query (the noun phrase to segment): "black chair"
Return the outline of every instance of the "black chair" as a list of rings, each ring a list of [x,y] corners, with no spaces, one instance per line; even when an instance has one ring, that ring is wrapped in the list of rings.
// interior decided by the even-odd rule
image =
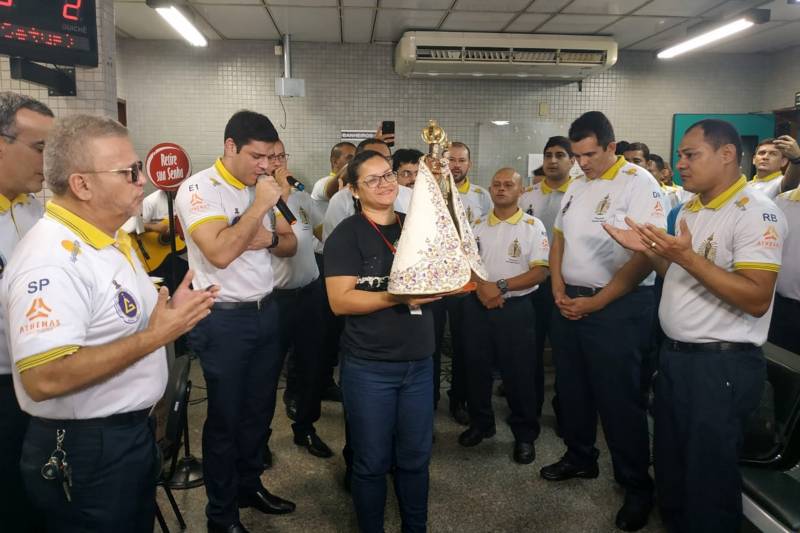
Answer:
[[[741,463],[744,515],[760,530],[766,532],[779,532],[800,531],[800,356],[768,343],[763,348],[767,363],[768,393],[773,396],[762,402],[761,420],[751,424],[749,429],[761,434],[750,440],[751,446]]]
[[[181,440],[191,389],[191,383],[188,378],[190,365],[189,357],[186,355],[175,358],[171,365],[168,383],[164,399],[164,404],[168,410],[166,414],[165,429],[162,437],[157,440],[162,456],[162,467],[161,474],[156,485],[162,487],[178,520],[181,530],[186,530],[186,524],[178,507],[168,483],[175,471],[181,444]],[[164,533],[169,533],[169,529],[157,504],[156,509],[156,517],[161,528]]]

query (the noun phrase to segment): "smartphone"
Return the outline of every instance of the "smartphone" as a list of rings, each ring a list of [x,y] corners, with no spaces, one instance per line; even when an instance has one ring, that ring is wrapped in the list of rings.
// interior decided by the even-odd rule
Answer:
[[[381,131],[383,135],[390,134],[395,134],[395,121],[383,121],[381,125]],[[394,147],[394,141],[386,143],[390,147]]]
[[[775,138],[780,137],[784,135],[791,135],[792,131],[792,124],[789,122],[783,122],[776,125],[775,130]]]

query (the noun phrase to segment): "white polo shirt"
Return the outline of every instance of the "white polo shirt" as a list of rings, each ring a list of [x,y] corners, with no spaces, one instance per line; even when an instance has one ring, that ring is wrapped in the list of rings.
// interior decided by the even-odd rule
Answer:
[[[21,239],[42,216],[43,210],[41,203],[31,194],[22,194],[10,201],[4,196],[0,194],[0,281],[2,281],[5,269],[12,256],[13,251]],[[0,375],[7,375],[12,373],[12,361],[8,349],[6,330],[5,301],[0,301]]]
[[[322,222],[321,213],[310,195],[302,191],[292,190],[286,203],[288,207],[296,217],[297,222],[291,226],[297,240],[297,252],[291,257],[284,257],[272,256],[272,267],[274,272],[275,288],[280,289],[292,289],[304,287],[319,277],[319,270],[314,256],[315,246],[318,241],[314,236],[313,229]]]
[[[764,270],[778,272],[781,266],[781,255],[787,228],[785,217],[772,201],[761,193],[747,186],[746,178],[742,176],[738,181],[722,194],[704,206],[697,195],[683,206],[676,221],[676,232],[680,236],[680,222],[685,219],[692,236],[692,244],[694,251],[728,272],[739,270]],[[667,337],[678,341],[695,343],[712,342],[739,342],[760,345],[766,341],[772,309],[761,317],[755,317],[719,299],[680,266],[672,263],[666,272],[659,314],[661,325]]]
[[[325,189],[330,179],[335,178],[335,173],[332,172],[327,175],[320,178],[315,182],[310,195],[312,199],[321,207],[325,210],[329,202],[329,198],[325,195]]]
[[[489,193],[481,187],[471,184],[468,177],[465,177],[461,184],[457,184],[457,189],[461,196],[461,200],[465,210],[467,218],[472,225],[478,219],[487,217],[493,207]]]
[[[572,179],[568,178],[566,182],[556,189],[553,189],[547,185],[546,180],[543,180],[538,183],[528,187],[521,196],[518,204],[520,208],[528,214],[536,217],[543,223],[547,231],[548,240],[552,240],[552,232],[556,216],[560,208],[562,198],[568,189]]]
[[[161,347],[112,377],[82,390],[40,402],[32,401],[20,382],[20,373],[70,355],[82,347],[101,346],[132,335],[145,329],[159,296],[145,269],[131,249],[130,236],[119,230],[116,240],[68,210],[50,202],[45,215],[21,240],[7,268],[2,285],[3,300],[8,303],[9,343],[14,363],[13,376],[17,398],[22,410],[34,416],[56,419],[82,419],[102,417],[149,408],[162,396],[166,386],[168,373],[165,348]]]
[[[355,207],[352,193],[349,187],[345,187],[334,194],[329,203],[327,211],[325,213],[323,225],[323,243],[337,226],[342,221],[355,213]],[[393,205],[396,212],[407,213],[411,201],[412,189],[406,186],[398,185],[398,194]]]
[[[222,302],[238,302],[257,301],[272,292],[274,283],[270,252],[265,249],[245,251],[224,269],[219,269],[206,259],[192,238],[192,232],[205,223],[212,221],[223,221],[229,225],[235,224],[251,204],[255,188],[246,186],[231,174],[218,159],[213,166],[189,177],[180,186],[175,203],[177,212],[185,233],[190,268],[195,272],[193,286],[203,288],[216,284],[221,288],[216,300]],[[264,216],[264,226],[271,231],[269,216]]]
[[[561,271],[564,282],[570,285],[598,288],[606,286],[619,269],[632,257],[633,253],[616,243],[601,226],[604,222],[620,228],[629,229],[624,220],[627,216],[640,223],[650,223],[660,228],[666,228],[666,215],[668,211],[658,183],[649,172],[619,156],[615,164],[597,179],[580,178],[573,181],[564,197],[553,228],[564,236],[564,244]],[[641,285],[652,285],[656,276],[652,272]]]
[[[519,209],[514,215],[504,220],[497,218],[493,211],[485,218],[476,220],[473,229],[480,253],[490,280],[508,279],[525,273],[537,266],[549,267],[549,242],[544,224],[537,218],[526,213]],[[537,285],[530,288],[517,291],[508,291],[503,298],[522,296],[531,293],[538,289]]]
[[[782,212],[789,228],[792,228],[784,241],[782,265],[777,280],[776,292],[782,296],[800,301],[800,188],[780,194],[775,200],[775,204]]]
[[[760,179],[755,175],[749,183],[749,186],[764,193],[769,199],[774,199],[780,194],[784,175],[779,170]]]

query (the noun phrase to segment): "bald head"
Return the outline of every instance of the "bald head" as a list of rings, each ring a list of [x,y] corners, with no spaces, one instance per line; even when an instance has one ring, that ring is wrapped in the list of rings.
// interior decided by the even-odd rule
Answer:
[[[502,208],[516,206],[523,191],[522,179],[519,173],[513,168],[509,167],[505,167],[498,170],[493,177],[489,188],[492,200],[495,206]]]

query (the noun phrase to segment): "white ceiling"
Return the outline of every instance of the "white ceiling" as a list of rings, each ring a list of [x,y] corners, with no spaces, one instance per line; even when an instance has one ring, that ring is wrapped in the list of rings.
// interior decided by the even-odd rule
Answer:
[[[259,39],[274,40],[288,32],[294,41],[346,43],[395,43],[406,30],[470,31],[602,35],[614,36],[622,49],[654,51],[661,49],[684,38],[688,29],[699,23],[724,19],[750,8],[766,8],[771,10],[771,22],[756,26],[709,49],[724,53],[772,52],[800,44],[800,5],[787,5],[786,0],[185,0],[184,10],[208,39]],[[139,39],[181,39],[143,0],[114,0],[117,31],[121,37]]]

